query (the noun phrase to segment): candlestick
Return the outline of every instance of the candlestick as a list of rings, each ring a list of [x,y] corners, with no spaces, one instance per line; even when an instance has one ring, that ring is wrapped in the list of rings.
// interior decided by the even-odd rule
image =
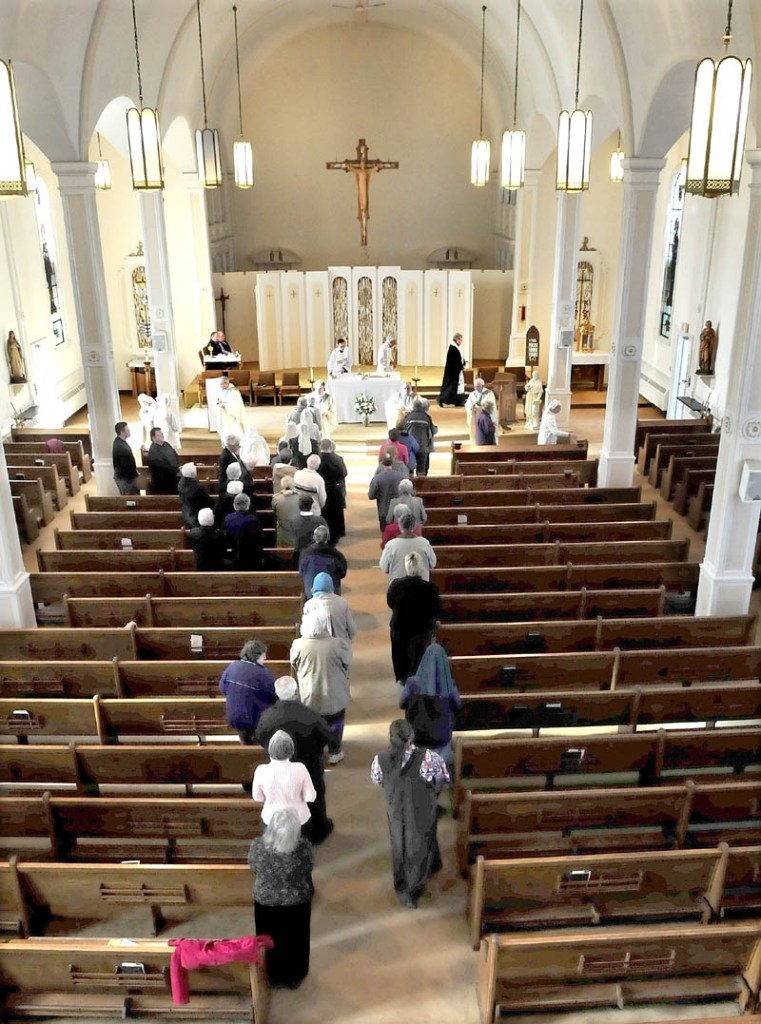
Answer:
[[[419,379],[419,371],[418,364],[416,364],[415,367],[415,378]]]

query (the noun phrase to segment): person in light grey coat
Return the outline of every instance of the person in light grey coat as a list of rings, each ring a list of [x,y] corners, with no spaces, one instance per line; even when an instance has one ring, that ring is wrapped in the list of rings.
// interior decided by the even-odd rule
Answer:
[[[414,494],[414,487],[411,479],[401,480],[398,486],[398,497],[391,501],[386,520],[388,524],[393,523],[396,511],[401,506],[406,506],[415,517],[418,523],[423,525],[427,520],[427,515],[422,498]]]
[[[405,557],[411,552],[417,552],[421,557],[421,578],[427,581],[430,579],[430,570],[436,566],[437,562],[435,551],[426,538],[413,535],[417,524],[414,516],[411,512],[407,512],[402,515],[399,522],[401,532],[399,536],[389,541],[383,550],[379,564],[381,569],[389,575],[389,586],[394,580],[406,577]]]
[[[393,453],[389,451],[384,454],[378,469],[370,482],[368,493],[368,498],[376,500],[379,524],[382,533],[385,528],[389,505],[397,496],[399,483],[409,475],[405,468],[403,473],[395,469]]]
[[[317,608],[321,607],[327,610],[332,635],[351,644],[357,630],[346,599],[335,593],[333,580],[329,573],[323,572],[316,575],[311,588],[312,596],[304,605],[303,614],[309,614]]]
[[[336,764],[343,760],[342,740],[346,708],[350,700],[349,673],[352,657],[350,643],[331,635],[328,611],[319,604],[303,615],[300,631],[301,636],[292,643],[290,651],[290,661],[297,681],[302,702],[322,715],[331,733],[331,739],[328,745],[330,764]]]

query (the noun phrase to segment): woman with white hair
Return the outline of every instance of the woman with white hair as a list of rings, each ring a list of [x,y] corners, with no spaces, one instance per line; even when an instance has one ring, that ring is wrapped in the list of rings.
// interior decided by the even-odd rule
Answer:
[[[314,891],[312,881],[313,851],[310,842],[302,836],[298,814],[288,806],[273,812],[263,835],[252,841],[247,860],[254,875],[254,912],[256,934],[271,936],[274,946],[267,954],[268,981],[271,988],[297,988],[309,972],[311,900]]]
[[[424,524],[427,520],[427,515],[422,498],[414,494],[414,486],[411,479],[402,479],[398,485],[398,497],[390,502],[386,520],[388,524],[394,523],[396,516],[396,511],[400,506],[404,506],[410,510],[420,524]]]
[[[213,502],[207,490],[198,480],[196,465],[192,462],[182,464],[180,471],[180,478],[178,484],[178,492],[183,521],[188,528],[192,528],[198,525],[198,514],[201,508],[212,508]]]
[[[493,399],[487,398],[482,401],[482,403],[475,416],[475,441],[476,445],[497,445],[496,405]]]
[[[346,708],[350,698],[349,678],[348,674],[352,659],[350,643],[331,635],[329,611],[321,605],[316,605],[303,615],[299,638],[292,643],[290,653],[291,665],[298,684],[303,703],[322,715],[331,733],[331,739],[328,745],[330,764],[335,765],[344,759],[342,744]]]
[[[422,558],[417,552],[411,552],[404,558],[405,576],[390,583],[387,593],[387,603],[392,612],[390,623],[391,652],[395,678],[400,685],[415,672],[427,647],[432,641],[440,611],[439,591],[434,582],[422,579]]]
[[[266,825],[275,811],[285,808],[291,808],[296,812],[301,827],[309,821],[310,813],[307,803],[313,801],[316,796],[308,771],[303,764],[291,760],[295,750],[294,741],[288,733],[282,730],[277,730],[269,741],[268,747],[269,763],[260,765],[255,770],[253,778],[252,796],[254,800],[263,802],[261,819]]]
[[[214,515],[215,521],[220,528],[226,517],[234,511],[234,501],[236,496],[244,493],[243,483],[239,479],[230,479],[225,488],[218,496],[214,508]]]
[[[310,454],[306,460],[306,466],[295,471],[293,478],[293,486],[297,493],[311,497],[313,501],[313,508],[314,514],[319,515],[328,498],[324,481],[318,472],[322,460],[318,454]]]
[[[195,561],[195,571],[200,572],[218,572],[223,571],[224,567],[223,561],[224,549],[221,537],[215,526],[214,514],[211,508],[206,507],[200,509],[198,513],[198,524],[190,529],[187,536],[189,546],[193,549]]]
[[[561,430],[558,425],[557,420],[557,415],[562,409],[561,403],[556,399],[549,402],[541,419],[537,441],[539,445],[557,444],[561,441],[566,442],[570,441],[571,436],[570,432]]]

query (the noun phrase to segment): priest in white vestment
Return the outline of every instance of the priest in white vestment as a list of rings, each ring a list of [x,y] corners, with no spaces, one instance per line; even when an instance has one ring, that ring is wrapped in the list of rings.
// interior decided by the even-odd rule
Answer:
[[[498,403],[493,392],[485,386],[484,380],[479,377],[474,382],[474,389],[467,398],[465,405],[466,416],[470,439],[471,443],[475,443],[475,433],[476,417],[479,410],[486,402],[491,402],[490,418],[494,421],[497,436],[499,432],[499,419],[497,409]]]
[[[378,351],[376,372],[379,374],[389,374],[393,371],[395,359],[395,339],[386,336]]]
[[[352,367],[352,361],[350,352],[344,339],[338,339],[336,346],[330,354],[327,366],[328,377],[335,378],[351,373]]]
[[[399,392],[392,394],[385,404],[384,410],[386,417],[388,428],[396,427],[401,413],[405,415],[412,410],[415,397],[411,381],[405,381]]]
[[[246,433],[247,428],[244,403],[241,395],[227,376],[223,375],[220,388],[219,396],[217,400],[219,415],[218,432],[223,438],[229,434],[234,434],[242,438]]]
[[[337,425],[334,403],[332,397],[328,392],[325,381],[317,379],[314,384],[314,389],[307,397],[308,406],[320,417],[320,429],[323,438],[331,438],[332,429]]]

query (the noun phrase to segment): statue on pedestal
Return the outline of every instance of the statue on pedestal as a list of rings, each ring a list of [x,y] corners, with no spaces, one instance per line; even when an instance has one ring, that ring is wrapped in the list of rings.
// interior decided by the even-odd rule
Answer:
[[[717,343],[717,335],[715,330],[713,329],[711,320],[707,320],[703,330],[700,335],[698,373],[708,375],[714,374],[715,358]]]
[[[13,330],[8,333],[7,346],[7,356],[10,373],[10,383],[19,384],[26,383],[27,379],[25,373],[25,369],[22,350],[19,342]]]
[[[538,371],[534,370],[530,379],[526,384],[524,398],[524,412],[527,429],[531,431],[538,431],[540,423],[540,413],[544,390],[542,382]]]

